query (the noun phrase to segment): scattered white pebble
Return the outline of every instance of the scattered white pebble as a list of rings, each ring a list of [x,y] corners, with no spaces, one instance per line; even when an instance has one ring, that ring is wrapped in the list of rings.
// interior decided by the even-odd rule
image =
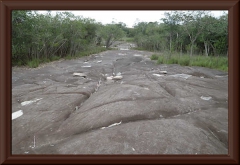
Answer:
[[[200,78],[204,78],[202,75]]]
[[[30,153],[28,152],[30,151],[27,151],[23,153],[27,154]]]
[[[123,56],[127,54],[123,53],[118,53],[118,55],[119,55]]]
[[[12,120],[13,120],[23,115],[23,111],[22,110],[18,110],[20,111],[17,111],[13,113],[12,114]]]
[[[211,97],[207,97],[201,96],[202,101],[203,100],[207,100],[207,101],[213,98]]]
[[[99,61],[97,61],[97,63],[101,63],[103,61],[101,60]]]
[[[22,106],[29,105],[42,99],[43,98],[36,99],[38,98],[28,101],[25,101],[21,103]]]
[[[135,151],[135,150],[132,146],[132,150]]]
[[[159,73],[166,74],[167,74],[167,71],[159,71]]]
[[[73,76],[77,76],[84,77],[84,78],[87,77],[86,74],[82,73],[75,73],[77,72],[73,73]]]
[[[156,74],[152,74],[155,76],[160,77],[164,75]]]
[[[113,76],[109,76],[111,77],[107,77],[107,80],[112,80],[113,78]]]
[[[121,72],[119,72],[115,75],[120,76],[121,76]]]
[[[90,68],[92,66],[88,65],[90,66],[80,66],[83,68]]]
[[[124,77],[122,76],[115,76],[111,79],[114,80],[120,80]]]
[[[193,75],[183,74],[176,74],[174,75],[169,75],[173,77],[174,77],[187,79]]]
[[[143,56],[140,54],[134,54],[134,56]]]
[[[101,129],[109,128],[114,126],[119,125],[123,122],[121,120],[119,123],[115,123],[110,125],[107,127],[102,127]]]
[[[123,122],[121,120],[119,123],[115,123],[111,125],[108,126],[108,128],[118,125],[119,125]]]

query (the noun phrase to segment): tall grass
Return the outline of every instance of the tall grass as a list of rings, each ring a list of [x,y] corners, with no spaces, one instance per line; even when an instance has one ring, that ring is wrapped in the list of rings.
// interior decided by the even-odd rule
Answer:
[[[159,56],[155,54],[154,54],[149,58],[152,60],[158,60],[158,58]]]
[[[183,55],[181,56],[177,55],[165,56],[153,54],[151,57],[152,60],[157,60],[157,64],[178,64],[182,66],[196,66],[205,67],[213,69],[215,69],[223,71],[228,71],[228,58],[226,57],[216,57],[208,56],[210,57],[202,56],[194,56],[190,57],[189,55]]]
[[[39,59],[34,59],[32,60],[27,62],[27,64],[30,68],[34,68],[38,67],[41,62]]]

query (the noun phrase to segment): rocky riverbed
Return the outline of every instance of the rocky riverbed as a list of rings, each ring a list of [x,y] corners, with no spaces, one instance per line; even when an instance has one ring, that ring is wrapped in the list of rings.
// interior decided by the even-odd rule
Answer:
[[[12,154],[228,154],[228,77],[227,73],[205,68],[174,65],[158,65],[150,60],[151,52],[130,50],[124,45],[118,45],[119,49],[106,51],[101,53],[73,60],[62,60],[43,65],[34,69],[12,67]]]

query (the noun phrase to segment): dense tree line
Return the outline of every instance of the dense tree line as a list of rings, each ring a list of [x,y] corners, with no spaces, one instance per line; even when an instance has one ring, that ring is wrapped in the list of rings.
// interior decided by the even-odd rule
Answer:
[[[99,47],[104,47],[108,48],[112,45],[114,41],[118,40],[125,36],[132,38],[138,47],[153,51],[168,52],[173,53],[188,54],[191,56],[194,54],[210,56],[228,55],[228,18],[227,13],[218,18],[212,17],[207,11],[174,11],[165,13],[165,17],[160,20],[162,22],[140,22],[135,24],[134,28],[129,28],[122,22],[104,25],[92,19],[87,19],[80,16],[76,16],[68,12],[59,12],[54,15],[52,15],[50,11],[46,14],[40,14],[34,11],[18,10],[14,10],[12,13],[12,61],[13,65],[25,65],[28,61],[49,59],[52,60],[66,57],[67,56],[73,57],[85,51],[92,50]]]
[[[138,46],[148,50],[154,51],[169,52],[187,53],[191,56],[194,54],[210,56],[209,55],[215,56],[224,55],[226,56],[228,53],[228,18],[227,14],[223,15],[218,18],[211,16],[208,12],[204,11],[175,11],[173,12],[166,12],[164,17],[161,23],[157,22],[140,22],[134,26],[132,33],[134,37],[134,41],[136,42]]]
[[[96,46],[104,46],[107,48],[116,40],[124,36],[124,31],[117,25],[113,24],[103,25],[100,23],[95,22],[95,20],[91,19],[86,19],[79,16],[75,16],[71,13],[67,12],[60,12],[53,16],[50,11],[46,14],[43,15],[33,11],[17,10],[12,11],[12,61],[13,65],[23,65],[30,61],[37,59],[39,60],[50,59],[57,59],[62,58],[68,56],[75,56],[82,52],[96,48]]]

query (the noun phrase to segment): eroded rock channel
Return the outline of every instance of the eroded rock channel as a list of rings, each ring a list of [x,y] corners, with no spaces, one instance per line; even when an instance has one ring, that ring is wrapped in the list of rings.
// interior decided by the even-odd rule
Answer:
[[[152,53],[144,51],[121,49],[104,52],[75,60],[62,60],[47,64],[41,67],[34,69],[12,68],[12,154],[19,154],[228,154],[228,78],[227,73],[200,67],[185,67],[177,65],[157,65],[149,59]]]

